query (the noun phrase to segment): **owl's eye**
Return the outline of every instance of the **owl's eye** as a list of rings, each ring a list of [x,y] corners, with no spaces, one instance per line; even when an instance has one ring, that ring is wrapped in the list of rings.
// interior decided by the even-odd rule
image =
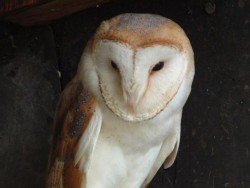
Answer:
[[[153,71],[157,71],[161,70],[164,66],[164,62],[162,61],[158,62],[160,63],[155,64],[155,65],[152,70]]]
[[[113,61],[111,61],[111,63],[112,67],[116,70],[119,70],[117,64]]]

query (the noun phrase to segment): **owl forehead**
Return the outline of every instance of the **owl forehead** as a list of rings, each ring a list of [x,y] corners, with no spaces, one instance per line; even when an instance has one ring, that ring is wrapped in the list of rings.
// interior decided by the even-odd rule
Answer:
[[[134,33],[141,34],[139,35],[144,35],[148,34],[152,32],[156,29],[159,28],[165,24],[169,20],[165,18],[157,15],[141,14],[122,14],[124,15],[120,15],[116,18],[115,18],[110,26],[110,29],[118,32],[124,30],[129,30]]]
[[[183,31],[177,24],[170,20],[166,18],[157,15],[145,14],[123,14],[109,20],[102,23],[98,29],[94,38],[94,43],[98,43],[99,41],[104,39],[111,40],[123,43],[126,43],[134,48],[149,46],[156,44],[161,44],[171,46],[175,46],[181,50],[183,47],[183,40],[187,40],[184,38],[186,37]]]

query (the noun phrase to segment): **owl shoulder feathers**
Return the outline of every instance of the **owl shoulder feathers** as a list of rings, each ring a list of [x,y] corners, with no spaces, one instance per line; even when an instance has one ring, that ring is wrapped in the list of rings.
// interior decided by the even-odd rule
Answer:
[[[53,135],[52,147],[49,160],[49,165],[48,169],[49,173],[47,181],[47,188],[61,188],[66,187],[75,188],[79,188],[84,184],[86,173],[90,163],[92,153],[98,137],[101,125],[101,121],[102,117],[99,109],[93,97],[83,86],[81,82],[76,76],[66,87],[61,95],[57,108],[53,129]]]

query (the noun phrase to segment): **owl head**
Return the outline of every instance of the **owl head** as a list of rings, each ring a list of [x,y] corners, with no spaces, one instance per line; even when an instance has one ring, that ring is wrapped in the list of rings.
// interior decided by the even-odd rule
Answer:
[[[89,42],[82,57],[79,70],[82,77],[83,83],[95,96],[100,103],[104,103],[107,108],[118,117],[126,121],[145,121],[153,118],[163,111],[174,98],[179,94],[185,101],[189,94],[194,72],[194,61],[192,48],[188,39],[181,27],[171,20],[158,15],[146,14],[122,14],[104,22],[100,25],[92,39]],[[181,109],[184,104],[179,103]]]

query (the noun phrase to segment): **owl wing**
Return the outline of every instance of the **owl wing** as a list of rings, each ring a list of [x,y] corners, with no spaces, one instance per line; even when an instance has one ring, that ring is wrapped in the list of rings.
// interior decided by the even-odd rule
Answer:
[[[149,174],[145,180],[142,187],[147,187],[148,185],[154,177],[157,172],[162,165],[163,164],[164,169],[166,169],[170,167],[174,162],[178,151],[180,140],[180,129],[181,113],[179,114],[177,114],[173,123],[173,125],[175,128],[175,130],[170,137],[166,138],[163,143],[161,147],[161,149]]]
[[[62,93],[59,102],[56,112],[53,129],[53,140],[48,169],[47,188],[79,188],[86,183],[85,178],[92,156],[98,136],[100,131],[102,119],[101,113],[96,103],[95,99],[88,91],[84,89],[82,84],[76,76],[67,86]]]
[[[176,158],[179,147],[180,139],[180,137],[178,137],[176,141],[175,146],[171,153],[170,154],[165,160],[163,165],[164,169],[166,169],[172,166]]]
[[[166,158],[166,153],[169,153],[169,141],[171,142],[173,141],[168,140],[168,139],[164,141],[163,145],[162,146],[161,150],[153,166],[149,174],[145,180],[142,187],[144,188],[148,187],[149,183],[150,183],[161,166],[163,162],[163,166],[165,170],[166,169],[170,167],[174,162],[176,157],[179,145],[179,138],[177,138],[176,141],[176,143],[172,143],[174,147],[175,148],[172,148],[171,152]]]

